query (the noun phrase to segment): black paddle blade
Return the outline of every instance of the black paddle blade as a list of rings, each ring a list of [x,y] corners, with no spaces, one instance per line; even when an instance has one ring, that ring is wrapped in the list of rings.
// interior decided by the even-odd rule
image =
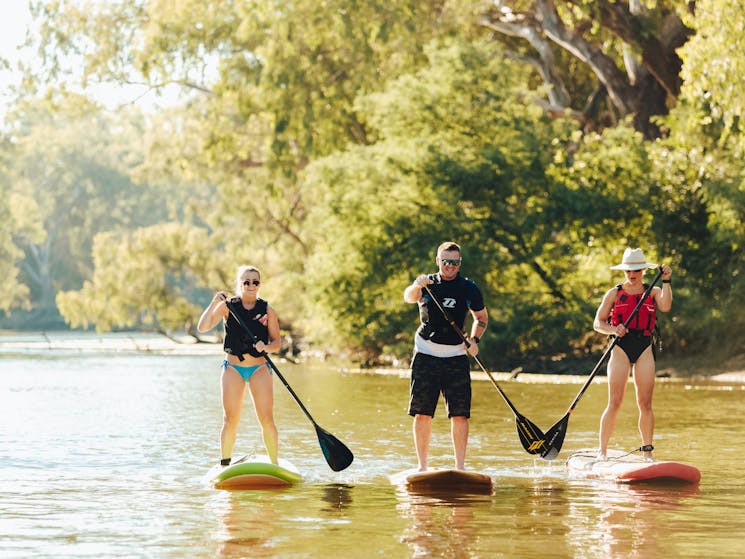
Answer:
[[[521,443],[525,450],[530,454],[537,454],[542,452],[545,444],[545,436],[541,430],[533,423],[522,415],[516,414],[515,421],[518,434]]]
[[[341,471],[348,467],[352,462],[354,458],[352,453],[340,440],[317,425],[316,430],[320,446],[326,460],[330,468],[334,471]]]
[[[561,450],[567,430],[569,418],[569,413],[568,413],[545,433],[545,446],[541,453],[541,457],[546,460],[554,460]]]

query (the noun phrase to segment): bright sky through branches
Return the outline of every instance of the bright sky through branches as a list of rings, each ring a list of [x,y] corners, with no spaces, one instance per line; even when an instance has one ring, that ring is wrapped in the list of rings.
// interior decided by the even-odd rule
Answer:
[[[19,61],[33,64],[31,57],[36,57],[36,51],[32,48],[19,49],[25,40],[27,29],[32,23],[28,0],[0,0],[0,57],[10,66],[0,65],[0,119],[6,112],[7,106],[13,102],[12,88],[20,83],[21,78],[17,66]],[[89,84],[85,91],[86,95],[112,109],[128,104],[133,103],[146,110],[156,110],[160,107],[175,105],[183,94],[181,88],[174,85],[163,88],[158,92],[149,89],[145,84],[124,86],[111,83]],[[67,84],[73,89],[72,84]]]
[[[24,41],[27,27],[31,20],[27,0],[0,0],[0,39],[0,57],[10,63],[10,69],[0,67],[0,114],[5,112],[4,107],[10,101],[9,94],[9,87],[17,84],[20,78],[14,71],[21,54],[17,48]]]

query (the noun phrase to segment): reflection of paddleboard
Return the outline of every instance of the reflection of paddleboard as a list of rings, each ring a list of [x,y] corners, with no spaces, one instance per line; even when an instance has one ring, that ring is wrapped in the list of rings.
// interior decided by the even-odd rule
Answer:
[[[663,481],[683,483],[698,483],[701,477],[701,472],[694,466],[683,463],[671,461],[645,461],[643,457],[638,455],[627,455],[621,451],[608,450],[607,460],[597,461],[597,449],[582,449],[569,456],[566,463],[570,476],[613,480],[626,483]]]
[[[301,482],[302,477],[295,467],[288,461],[281,459],[279,465],[272,464],[266,456],[256,456],[243,458],[226,467],[215,466],[208,472],[207,477],[211,485],[218,489],[273,489],[285,487]]]
[[[423,472],[411,469],[390,476],[390,481],[395,485],[405,486],[408,490],[421,491],[437,491],[453,493],[477,493],[492,492],[492,480],[490,476],[478,472],[450,469],[434,469]]]

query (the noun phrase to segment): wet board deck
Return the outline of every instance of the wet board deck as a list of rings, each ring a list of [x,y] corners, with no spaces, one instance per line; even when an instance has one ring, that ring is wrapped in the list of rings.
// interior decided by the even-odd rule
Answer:
[[[672,461],[645,461],[642,456],[634,454],[628,455],[621,451],[608,451],[608,459],[604,461],[597,461],[597,449],[582,449],[569,456],[566,463],[570,476],[597,479],[607,479],[625,483],[660,482],[699,483],[701,476],[701,471],[693,465]]]
[[[485,474],[469,471],[450,469],[434,469],[422,472],[413,469],[403,471],[390,476],[390,481],[395,485],[403,486],[410,490],[429,491],[439,491],[453,493],[478,493],[491,492],[493,484],[492,478]]]
[[[247,489],[276,489],[290,486],[302,481],[302,476],[290,462],[280,459],[280,465],[272,464],[266,456],[256,456],[258,457],[243,458],[226,467],[214,466],[209,471],[206,476],[208,483],[218,489],[240,490]]]

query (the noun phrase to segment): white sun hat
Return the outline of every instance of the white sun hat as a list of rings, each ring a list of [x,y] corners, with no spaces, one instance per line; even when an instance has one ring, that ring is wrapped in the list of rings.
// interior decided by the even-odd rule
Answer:
[[[659,265],[652,263],[646,262],[644,255],[642,250],[638,248],[632,249],[627,248],[624,252],[621,264],[611,266],[611,269],[628,271],[635,270],[641,270],[651,268],[655,268]]]

